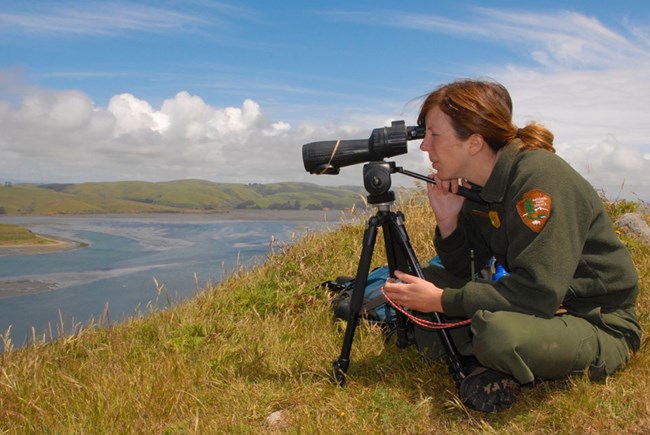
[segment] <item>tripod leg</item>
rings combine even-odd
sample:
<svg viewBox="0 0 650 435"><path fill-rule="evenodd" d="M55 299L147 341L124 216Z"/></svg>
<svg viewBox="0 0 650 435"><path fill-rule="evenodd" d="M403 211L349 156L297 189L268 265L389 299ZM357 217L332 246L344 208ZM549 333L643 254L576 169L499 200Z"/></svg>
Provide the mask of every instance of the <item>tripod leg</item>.
<svg viewBox="0 0 650 435"><path fill-rule="evenodd" d="M403 214L392 212L385 219L383 228L387 253L396 269L419 277L424 279L424 275L409 240L408 234L404 225ZM437 331L446 354L446 360L450 373L458 386L465 375L464 370L458 353L447 329L438 329ZM444 323L439 313L432 313L435 322L440 323ZM391 274L395 271L391 268Z"/></svg>
<svg viewBox="0 0 650 435"><path fill-rule="evenodd" d="M376 239L378 226L380 220L376 215L369 219L364 232L362 250L355 279L354 287L350 302L350 311L341 352L338 360L333 363L333 372L335 380L339 385L343 385L345 381L345 373L349 367L350 359L350 354L355 333L358 324L366 286Z"/></svg>
<svg viewBox="0 0 650 435"><path fill-rule="evenodd" d="M382 227L387 259L391 277L395 278L394 274L395 270L400 270L408 273L412 273L412 267L407 263L403 261L403 256L398 248L394 243L394 240L401 240L392 234L395 230L395 226L392 222L392 213L385 213ZM397 341L396 343L399 348L405 348L413 344L412 338L409 336L406 316L400 312L396 312L396 331Z"/></svg>

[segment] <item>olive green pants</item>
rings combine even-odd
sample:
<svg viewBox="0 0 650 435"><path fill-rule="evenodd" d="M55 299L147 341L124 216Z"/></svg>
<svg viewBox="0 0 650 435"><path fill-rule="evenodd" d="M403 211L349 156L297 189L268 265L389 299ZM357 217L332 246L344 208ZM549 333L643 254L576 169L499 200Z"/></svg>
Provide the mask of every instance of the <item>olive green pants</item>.
<svg viewBox="0 0 650 435"><path fill-rule="evenodd" d="M448 330L453 343L461 355L474 355L482 365L511 375L523 384L529 383L536 379L562 379L571 374L587 372L592 380L600 379L612 373L619 368L628 360L630 352L624 338L609 333L595 326L582 318L567 314L558 315L550 319L545 319L525 314L504 311L494 312L482 310L475 313L470 325ZM418 348L430 357L440 356L444 352L437 331L426 330L416 327L415 337Z"/></svg>

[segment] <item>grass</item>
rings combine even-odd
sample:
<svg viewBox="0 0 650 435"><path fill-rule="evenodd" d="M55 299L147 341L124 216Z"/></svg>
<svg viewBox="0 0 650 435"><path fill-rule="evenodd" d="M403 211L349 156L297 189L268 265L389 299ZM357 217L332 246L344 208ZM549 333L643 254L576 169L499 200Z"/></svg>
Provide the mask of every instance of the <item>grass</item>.
<svg viewBox="0 0 650 435"><path fill-rule="evenodd" d="M363 221L359 220L322 233L311 233L285 247L275 247L265 264L251 270L237 269L217 286L208 286L190 300L161 310L152 310L125 323L105 326L105 317L90 325L56 325L56 329L70 334L47 344L36 333L34 343L12 351L10 333L4 335L5 352L0 355L0 430L9 433L339 433L646 433L650 431L650 358L647 339L624 370L597 384L579 376L566 381L547 382L522 394L516 407L500 414L484 414L468 410L458 402L452 381L443 362L425 362L413 348L401 349L384 341L380 330L364 323L357 330L346 387L334 386L329 370L340 352L344 324L333 320L324 294L317 284L336 275L354 274L361 247ZM398 206L405 214L411 242L421 261L433 255L431 212L418 196ZM645 331L650 328L650 249L626 238L639 271L641 292L637 308ZM380 248L373 259L374 266L385 262ZM614 214L628 205L611 205ZM165 297L160 287L158 297Z"/></svg>
<svg viewBox="0 0 650 435"><path fill-rule="evenodd" d="M27 245L42 244L51 244L56 242L52 240L36 235L28 229L18 225L8 224L0 224L0 247L5 246Z"/></svg>

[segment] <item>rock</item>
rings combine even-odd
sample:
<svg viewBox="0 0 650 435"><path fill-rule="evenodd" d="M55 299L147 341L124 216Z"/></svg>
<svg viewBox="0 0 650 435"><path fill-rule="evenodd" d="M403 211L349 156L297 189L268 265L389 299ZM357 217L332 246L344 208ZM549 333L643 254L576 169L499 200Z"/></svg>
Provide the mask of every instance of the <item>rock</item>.
<svg viewBox="0 0 650 435"><path fill-rule="evenodd" d="M283 425L284 423L284 417L281 409L270 414L266 419L267 424L271 427L279 427Z"/></svg>
<svg viewBox="0 0 650 435"><path fill-rule="evenodd" d="M626 213L616 220L615 225L622 233L628 236L642 241L650 245L650 228L641 213Z"/></svg>

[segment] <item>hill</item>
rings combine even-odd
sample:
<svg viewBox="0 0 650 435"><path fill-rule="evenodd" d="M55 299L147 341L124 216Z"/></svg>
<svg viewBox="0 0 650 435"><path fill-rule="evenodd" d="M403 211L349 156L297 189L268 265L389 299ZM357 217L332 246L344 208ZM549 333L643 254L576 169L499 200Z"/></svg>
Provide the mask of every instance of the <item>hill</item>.
<svg viewBox="0 0 650 435"><path fill-rule="evenodd" d="M120 213L168 212L215 212L237 208L270 209L345 209L361 203L366 192L360 187L324 187L309 183L237 184L216 183L202 180L181 180L157 183L140 181L67 184L6 184L0 188L0 214L30 214L41 215L64 214Z"/></svg>

